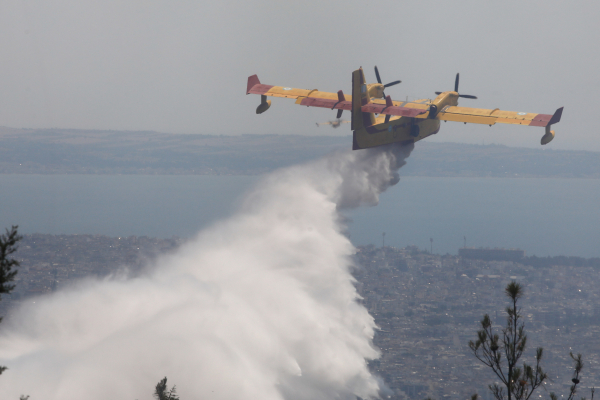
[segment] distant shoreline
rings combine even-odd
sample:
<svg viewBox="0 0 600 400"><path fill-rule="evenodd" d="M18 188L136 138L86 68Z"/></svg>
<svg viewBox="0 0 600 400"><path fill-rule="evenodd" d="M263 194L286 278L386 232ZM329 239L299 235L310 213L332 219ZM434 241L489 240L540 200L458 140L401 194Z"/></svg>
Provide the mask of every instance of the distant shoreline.
<svg viewBox="0 0 600 400"><path fill-rule="evenodd" d="M235 175L244 176L261 175L280 168L310 161L332 152L350 150L349 136L254 135L250 134L238 136L179 134L169 134L153 132L82 130L68 129L20 129L0 127L0 174L40 174L149 175ZM507 147L500 145L479 145L422 141L418 143L401 172L401 176L440 177L552 178L577 178L600 179L600 153L587 151L551 150Z"/></svg>

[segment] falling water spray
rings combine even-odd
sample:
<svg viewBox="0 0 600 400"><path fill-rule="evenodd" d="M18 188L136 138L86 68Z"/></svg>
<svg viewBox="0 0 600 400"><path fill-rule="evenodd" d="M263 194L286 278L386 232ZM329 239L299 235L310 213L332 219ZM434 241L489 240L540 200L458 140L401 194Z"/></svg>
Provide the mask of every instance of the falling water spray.
<svg viewBox="0 0 600 400"><path fill-rule="evenodd" d="M245 198L239 210L229 218L202 231L173 254L161 256L139 276L82 281L76 285L37 299L35 303L22 306L0 326L0 364L10 367L0 378L0 399L16 399L22 394L30 394L32 399L149 399L154 385L165 376L175 383L181 399L232 399L299 400L377 398L382 385L367 369L367 362L380 356L372 341L376 327L373 319L359 302L351 273L354 248L343 232L339 209L377 204L379 194L399 181L397 170L404 164L413 147L394 145L374 149L336 153L311 163L280 170L265 177Z"/></svg>

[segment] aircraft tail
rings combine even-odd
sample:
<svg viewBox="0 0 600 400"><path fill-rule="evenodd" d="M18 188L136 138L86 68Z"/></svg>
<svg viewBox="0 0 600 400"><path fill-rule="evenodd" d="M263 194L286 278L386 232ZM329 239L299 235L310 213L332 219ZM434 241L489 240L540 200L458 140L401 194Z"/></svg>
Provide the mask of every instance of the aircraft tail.
<svg viewBox="0 0 600 400"><path fill-rule="evenodd" d="M367 135L366 128L375 124L375 118L373 113L366 113L361 111L362 106L368 104L370 101L364 74L363 69L361 68L352 72L352 108L351 129L353 130L354 142L353 149L359 149L356 139L357 135Z"/></svg>

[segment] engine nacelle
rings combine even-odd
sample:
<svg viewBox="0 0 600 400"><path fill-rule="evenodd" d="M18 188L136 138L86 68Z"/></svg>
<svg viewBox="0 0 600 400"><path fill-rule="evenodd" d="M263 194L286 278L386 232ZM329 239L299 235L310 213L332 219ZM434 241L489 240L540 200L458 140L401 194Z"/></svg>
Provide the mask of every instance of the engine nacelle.
<svg viewBox="0 0 600 400"><path fill-rule="evenodd" d="M551 126L552 125L547 125L545 129L545 134L541 139L541 145L544 145L550 142L554 139L555 133L554 131L550 130Z"/></svg>
<svg viewBox="0 0 600 400"><path fill-rule="evenodd" d="M435 118L438 112L438 108L435 104L431 104L429 107L429 113L428 118L433 119Z"/></svg>
<svg viewBox="0 0 600 400"><path fill-rule="evenodd" d="M261 95L261 102L259 106L258 106L256 110L256 114L260 114L263 113L268 110L271 105L271 100L266 100L266 96L265 95Z"/></svg>
<svg viewBox="0 0 600 400"><path fill-rule="evenodd" d="M384 85L382 84L377 83L375 84L368 84L367 87L368 95L370 98L374 98L383 99L384 97Z"/></svg>

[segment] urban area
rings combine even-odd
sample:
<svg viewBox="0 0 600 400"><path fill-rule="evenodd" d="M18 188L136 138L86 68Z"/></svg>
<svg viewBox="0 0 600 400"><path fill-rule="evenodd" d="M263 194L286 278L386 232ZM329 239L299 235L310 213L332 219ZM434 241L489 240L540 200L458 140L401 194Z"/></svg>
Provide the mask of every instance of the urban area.
<svg viewBox="0 0 600 400"><path fill-rule="evenodd" d="M590 398L590 388L600 384L600 369L598 353L600 346L600 289L596 284L600 274L600 259L585 259L574 257L556 257L548 258L526 257L523 250L485 249L458 249L458 255L440 255L412 246L404 248L370 246L357 248L353 269L360 300L375 319L378 329L373 343L380 349L381 357L370 362L371 371L382 378L388 389L385 396L391 399L466 399L476 392L484 400L493 400L486 386L496 381L492 371L475 358L468 347L469 340L474 340L483 314L489 314L496 327L505 325L507 300L503 289L512 279L523 285L526 293L520 302L530 345L523 360L531 364L535 347L544 347L543 365L550 378L545 386L534 395L538 398L549 398L549 392L555 392L561 400L567 398L573 370L570 352L583 354L584 366L577 396ZM16 255L21 264L13 294L1 297L0 315L9 315L22 302L36 301L36 297L76 283L83 279L127 272L134 274L158 256L175 250L183 241L179 238L161 239L145 237L109 237L97 235L34 235L24 235Z"/></svg>

